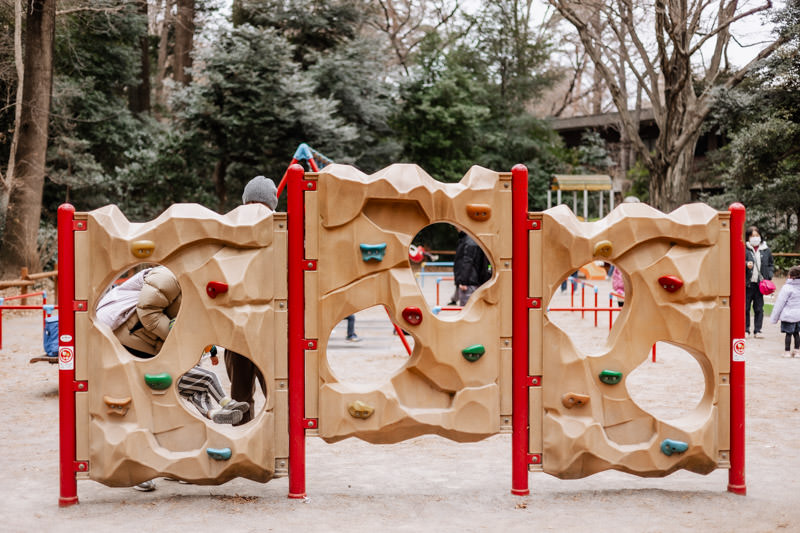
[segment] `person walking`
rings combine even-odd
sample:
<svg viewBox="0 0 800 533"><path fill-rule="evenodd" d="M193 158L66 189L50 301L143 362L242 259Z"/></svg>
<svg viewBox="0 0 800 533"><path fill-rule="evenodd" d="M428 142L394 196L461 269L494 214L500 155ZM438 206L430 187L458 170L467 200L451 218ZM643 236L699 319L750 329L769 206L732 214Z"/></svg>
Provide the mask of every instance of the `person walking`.
<svg viewBox="0 0 800 533"><path fill-rule="evenodd" d="M762 237L757 227L752 226L747 229L745 236L746 240L745 252L746 270L746 334L750 335L750 310L752 305L753 313L753 338L762 338L763 309L764 301L759 285L762 280L773 280L774 266L772 254L766 242Z"/></svg>
<svg viewBox="0 0 800 533"><path fill-rule="evenodd" d="M778 295L770 317L772 323L781 322L781 330L785 335L785 350L784 357L795 357L800 356L800 266L793 266L788 273L788 278ZM794 339L794 349L790 351L792 339Z"/></svg>

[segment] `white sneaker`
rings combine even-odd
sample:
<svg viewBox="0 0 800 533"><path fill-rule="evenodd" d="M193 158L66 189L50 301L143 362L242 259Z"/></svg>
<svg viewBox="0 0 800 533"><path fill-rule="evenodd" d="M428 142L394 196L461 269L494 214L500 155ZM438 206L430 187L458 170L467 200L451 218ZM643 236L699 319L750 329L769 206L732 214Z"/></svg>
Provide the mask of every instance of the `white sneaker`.
<svg viewBox="0 0 800 533"><path fill-rule="evenodd" d="M147 492L154 491L156 488L154 480L148 480L134 486L133 489L143 492Z"/></svg>
<svg viewBox="0 0 800 533"><path fill-rule="evenodd" d="M796 349L791 351L791 357L796 357L800 355L800 350Z"/></svg>
<svg viewBox="0 0 800 533"><path fill-rule="evenodd" d="M794 357L794 352L785 351L782 357L785 358L789 358Z"/></svg>

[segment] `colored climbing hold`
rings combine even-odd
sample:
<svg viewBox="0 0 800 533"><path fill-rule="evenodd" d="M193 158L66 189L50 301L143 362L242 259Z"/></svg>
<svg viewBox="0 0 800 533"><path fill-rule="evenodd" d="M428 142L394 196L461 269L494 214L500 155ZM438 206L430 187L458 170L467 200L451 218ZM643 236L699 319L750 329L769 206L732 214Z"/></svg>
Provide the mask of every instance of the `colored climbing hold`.
<svg viewBox="0 0 800 533"><path fill-rule="evenodd" d="M671 293L676 291L680 289L683 285L683 281L679 278L675 276L669 275L659 277L658 281L662 288Z"/></svg>
<svg viewBox="0 0 800 533"><path fill-rule="evenodd" d="M209 297L214 298L219 294L226 293L228 290L228 285L225 283L215 281L211 281L207 283L206 291Z"/></svg>
<svg viewBox="0 0 800 533"><path fill-rule="evenodd" d="M480 344L475 344L468 347L462 350L462 354L465 359L471 362L474 362L480 359L485 352L485 347Z"/></svg>
<svg viewBox="0 0 800 533"><path fill-rule="evenodd" d="M171 386L172 380L171 376L168 373L164 372L157 374L145 374L144 377L145 382L151 389L156 390L165 390Z"/></svg>
<svg viewBox="0 0 800 533"><path fill-rule="evenodd" d="M113 414L123 416L127 413L131 402L131 397L121 398L114 398L104 394L103 399L104 403L109 407L107 414Z"/></svg>
<svg viewBox="0 0 800 533"><path fill-rule="evenodd" d="M614 385L620 383L623 373L621 372L609 370L604 370L599 374L599 378L604 384Z"/></svg>
<svg viewBox="0 0 800 533"><path fill-rule="evenodd" d="M576 393L565 393L561 399L563 404L566 408L570 409L574 407L581 407L589 403L590 400L590 396Z"/></svg>
<svg viewBox="0 0 800 533"><path fill-rule="evenodd" d="M417 307L410 306L405 308L402 312L402 316L406 322L412 325L419 325L423 319L421 310Z"/></svg>
<svg viewBox="0 0 800 533"><path fill-rule="evenodd" d="M355 400L348 405L348 411L351 416L355 418L366 419L370 417L374 412L374 408L360 400Z"/></svg>
<svg viewBox="0 0 800 533"><path fill-rule="evenodd" d="M613 246L610 240L604 240L599 242L595 245L594 252L594 256L611 257L613 250Z"/></svg>
<svg viewBox="0 0 800 533"><path fill-rule="evenodd" d="M362 256L362 260L365 262L372 260L379 262L383 260L387 245L386 243L374 244L367 244L361 243L360 248Z"/></svg>
<svg viewBox="0 0 800 533"><path fill-rule="evenodd" d="M669 439L665 439L661 444L660 449L665 455L670 456L674 453L681 453L685 452L688 448L688 444L685 442Z"/></svg>
<svg viewBox="0 0 800 533"><path fill-rule="evenodd" d="M141 240L130 243L131 251L135 257L140 258L146 258L150 256L153 252L155 247L155 242L148 240Z"/></svg>
<svg viewBox="0 0 800 533"><path fill-rule="evenodd" d="M477 221L485 221L489 219L491 215L491 206L487 204L467 204L466 209L467 213L470 218Z"/></svg>
<svg viewBox="0 0 800 533"><path fill-rule="evenodd" d="M226 447L227 448L207 448L207 455L213 459L221 461L230 459L232 453L231 449Z"/></svg>

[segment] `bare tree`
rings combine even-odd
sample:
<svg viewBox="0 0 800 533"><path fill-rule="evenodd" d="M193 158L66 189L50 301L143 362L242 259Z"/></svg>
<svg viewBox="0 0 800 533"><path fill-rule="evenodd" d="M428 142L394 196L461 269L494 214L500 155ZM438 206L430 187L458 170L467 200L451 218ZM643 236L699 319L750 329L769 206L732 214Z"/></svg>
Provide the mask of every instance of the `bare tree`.
<svg viewBox="0 0 800 533"><path fill-rule="evenodd" d="M192 57L194 33L195 28L194 21L195 7L194 0L177 0L177 16L175 20L175 39L174 52L173 75L174 80L180 84L185 85L191 82L191 77L188 71L192 65Z"/></svg>
<svg viewBox="0 0 800 533"><path fill-rule="evenodd" d="M10 194L5 227L0 245L0 274L16 273L23 265L35 270L39 268L37 240L45 172L45 164L53 72L53 48L55 32L56 0L27 0L26 14L23 93L18 132L13 180L10 184Z"/></svg>
<svg viewBox="0 0 800 533"><path fill-rule="evenodd" d="M740 83L751 68L786 41L780 37L766 46L750 63L735 71L728 71L722 66L731 37L730 24L771 8L771 1L752 9L740 9L738 0L691 0L655 0L654 5L634 0L603 1L599 0L548 0L576 30L585 49L617 108L625 138L650 172L650 202L666 212L690 200L689 188L694 152L701 126L711 107L716 87L730 88ZM639 136L637 114L630 111L631 97L625 82L631 75L652 107L659 134L653 152Z"/></svg>
<svg viewBox="0 0 800 533"><path fill-rule="evenodd" d="M374 16L370 18L369 25L385 35L389 42L389 46L395 57L395 63L401 67L408 75L411 54L415 51L429 32L440 29L450 24L460 8L460 0L373 0L373 6Z"/></svg>

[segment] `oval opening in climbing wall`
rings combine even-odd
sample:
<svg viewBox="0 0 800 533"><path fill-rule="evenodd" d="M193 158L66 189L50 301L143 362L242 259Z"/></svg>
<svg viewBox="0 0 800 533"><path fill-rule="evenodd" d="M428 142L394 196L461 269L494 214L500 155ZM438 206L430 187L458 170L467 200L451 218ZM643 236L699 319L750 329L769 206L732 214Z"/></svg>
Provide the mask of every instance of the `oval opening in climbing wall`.
<svg viewBox="0 0 800 533"><path fill-rule="evenodd" d="M184 401L184 407L189 411L214 423L232 425L242 425L256 418L263 409L266 402L267 384L260 371L246 355L227 350L220 345L212 344L202 347L198 352L199 358L196 365L176 379L176 389L179 395ZM236 381L236 391L232 388L231 378ZM287 387L286 383L279 382L278 387ZM253 391L252 395L247 393Z"/></svg>
<svg viewBox="0 0 800 533"><path fill-rule="evenodd" d="M414 238L409 251L409 262L416 278L420 290L430 310L439 316L450 316L461 311L476 290L491 279L493 274L491 258L475 237L449 223L434 223L420 230Z"/></svg>
<svg viewBox="0 0 800 533"><path fill-rule="evenodd" d="M579 352L585 355L603 353L607 348L607 341L610 333L619 320L626 298L625 290L630 284L624 271L612 264L596 261L584 266L565 277L556 289L547 305L547 317L550 322L562 330L571 340ZM631 297L628 290L627 299Z"/></svg>
<svg viewBox="0 0 800 533"><path fill-rule="evenodd" d="M654 363L652 349L643 363L630 373L625 382L629 395L638 406L656 418L663 420L679 419L692 413L701 401L706 391L706 379L699 363L689 352L678 346L664 342L656 342Z"/></svg>
<svg viewBox="0 0 800 533"><path fill-rule="evenodd" d="M104 324L111 329L117 339L133 356L144 359L151 358L158 354L164 342L175 324L181 303L181 288L176 275L166 267L155 264L141 263L120 274L99 299L95 311L95 321Z"/></svg>
<svg viewBox="0 0 800 533"><path fill-rule="evenodd" d="M379 384L388 381L395 373L406 365L409 359L409 353L413 351L414 339L410 334L402 334L404 325L400 322L395 326L383 306L374 306L358 312L340 321L330 334L325 347L328 365L338 381L354 384Z"/></svg>

